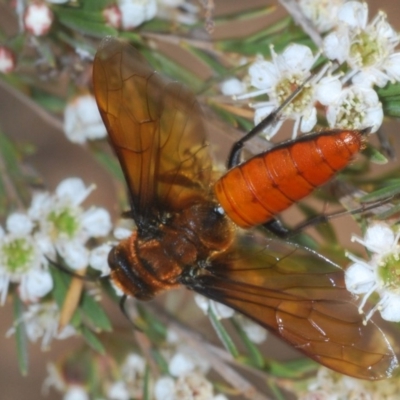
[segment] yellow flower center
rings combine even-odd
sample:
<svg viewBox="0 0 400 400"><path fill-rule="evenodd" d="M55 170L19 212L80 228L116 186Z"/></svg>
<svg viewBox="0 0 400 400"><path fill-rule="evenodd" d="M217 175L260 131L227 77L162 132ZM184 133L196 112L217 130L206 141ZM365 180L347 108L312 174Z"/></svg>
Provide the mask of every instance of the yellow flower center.
<svg viewBox="0 0 400 400"><path fill-rule="evenodd" d="M289 116L295 114L301 114L308 107L311 102L313 98L313 91L310 85L306 84L298 95L287 105L283 111L284 116ZM275 87L275 95L279 103L280 104L290 96L304 81L304 77L300 76L292 75L281 80Z"/></svg>
<svg viewBox="0 0 400 400"><path fill-rule="evenodd" d="M27 270L31 261L33 257L34 251L33 246L26 241L26 240L22 238L18 238L13 240L8 243L3 245L1 249L2 256L4 265L11 273L18 272L23 272Z"/></svg>

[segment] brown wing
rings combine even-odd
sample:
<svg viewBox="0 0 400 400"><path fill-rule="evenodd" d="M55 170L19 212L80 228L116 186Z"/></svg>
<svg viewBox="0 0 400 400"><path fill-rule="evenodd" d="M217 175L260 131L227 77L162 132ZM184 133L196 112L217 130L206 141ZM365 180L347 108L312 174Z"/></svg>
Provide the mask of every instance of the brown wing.
<svg viewBox="0 0 400 400"><path fill-rule="evenodd" d="M132 46L115 38L109 37L103 40L94 60L93 77L95 96L112 145L119 159L130 190L133 213L137 223L157 216L161 210L170 211L179 210L209 184L211 163L205 139L205 129L201 109L193 94L179 83L169 82L158 75Z"/></svg>
<svg viewBox="0 0 400 400"><path fill-rule="evenodd" d="M231 307L247 316L261 325L272 330L296 348L323 365L342 373L359 378L372 380L389 377L398 364L396 357L384 333L371 320L364 326L363 316L358 313L355 299L345 288L343 270L325 258L310 250L277 240L267 239L257 232L240 234L234 247L211 260L210 265L195 278L185 276L183 283L188 287L208 297Z"/></svg>

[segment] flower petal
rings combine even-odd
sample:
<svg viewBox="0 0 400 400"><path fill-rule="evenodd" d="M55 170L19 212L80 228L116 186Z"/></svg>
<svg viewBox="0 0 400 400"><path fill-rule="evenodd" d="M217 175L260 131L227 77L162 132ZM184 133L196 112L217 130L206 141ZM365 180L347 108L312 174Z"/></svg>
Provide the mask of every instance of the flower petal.
<svg viewBox="0 0 400 400"><path fill-rule="evenodd" d="M40 270L32 270L22 277L21 282L19 286L19 293L22 300L26 302L34 302L38 301L38 299L43 297L50 292L53 288L53 280L51 275L48 271Z"/></svg>
<svg viewBox="0 0 400 400"><path fill-rule="evenodd" d="M81 218L82 225L85 230L89 236L94 237L100 237L108 235L112 227L111 220L109 213L103 208L96 207L92 207L83 214Z"/></svg>
<svg viewBox="0 0 400 400"><path fill-rule="evenodd" d="M259 89L269 89L276 84L279 78L279 72L274 64L270 62L263 60L258 60L250 66L248 72L250 76L251 85Z"/></svg>
<svg viewBox="0 0 400 400"><path fill-rule="evenodd" d="M385 293L381 303L380 309L380 313L383 319L393 322L400 322L400 295L392 293Z"/></svg>
<svg viewBox="0 0 400 400"><path fill-rule="evenodd" d="M33 223L31 219L26 214L17 212L13 213L7 218L6 225L8 232L20 237L30 234L33 228Z"/></svg>
<svg viewBox="0 0 400 400"><path fill-rule="evenodd" d="M354 294L358 294L367 293L375 284L376 278L374 273L371 268L368 268L367 264L358 263L354 263L348 267L345 272L345 282L347 290Z"/></svg>
<svg viewBox="0 0 400 400"><path fill-rule="evenodd" d="M353 28L365 28L367 24L368 20L368 6L365 2L352 1L348 1L339 9L338 14L338 19L341 21L346 23Z"/></svg>
<svg viewBox="0 0 400 400"><path fill-rule="evenodd" d="M65 261L70 268L77 270L87 267L89 263L89 250L83 245L78 241L73 241L62 244L64 245L58 247L58 251L61 256Z"/></svg>
<svg viewBox="0 0 400 400"><path fill-rule="evenodd" d="M101 276L106 276L110 274L110 268L108 262L108 255L112 247L110 244L104 244L99 246L91 251L90 256L89 263L92 268L97 270L101 272Z"/></svg>
<svg viewBox="0 0 400 400"><path fill-rule="evenodd" d="M78 205L82 203L88 196L94 188L94 186L86 187L84 183L81 178L71 177L73 178L68 178L64 180L58 185L56 189L56 193L59 198L66 198L70 200L74 205Z"/></svg>

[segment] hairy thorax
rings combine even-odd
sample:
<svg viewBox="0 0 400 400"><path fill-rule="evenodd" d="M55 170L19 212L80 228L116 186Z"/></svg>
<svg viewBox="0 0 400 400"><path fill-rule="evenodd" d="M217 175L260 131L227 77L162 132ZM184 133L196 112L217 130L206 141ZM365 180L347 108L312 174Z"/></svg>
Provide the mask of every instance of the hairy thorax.
<svg viewBox="0 0 400 400"><path fill-rule="evenodd" d="M160 223L157 230L157 234L150 235L146 230L134 232L129 238L122 241L110 251L109 262L112 271L111 277L124 293L142 300L149 300L161 291L169 289L179 285L181 274L191 268L197 269L207 265L207 260L217 252L225 251L231 244L233 237L233 225L225 216L217 211L216 204L206 199L195 203L178 213L171 214L166 223Z"/></svg>

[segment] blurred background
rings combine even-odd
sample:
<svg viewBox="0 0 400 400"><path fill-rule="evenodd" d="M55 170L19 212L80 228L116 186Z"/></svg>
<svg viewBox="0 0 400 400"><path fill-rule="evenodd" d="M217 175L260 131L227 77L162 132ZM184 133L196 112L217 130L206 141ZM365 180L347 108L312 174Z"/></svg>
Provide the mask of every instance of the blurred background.
<svg viewBox="0 0 400 400"><path fill-rule="evenodd" d="M58 126L52 121L46 121L31 102L18 92L3 83L0 78L0 124L3 131L19 142L29 141L35 145L35 152L26 160L43 178L50 190L54 189L59 181L67 177L80 176L86 184L95 183L97 187L89 199L90 203L107 208L116 219L119 209L115 195L116 188L112 178L92 157L85 147L73 144L67 140L62 130L62 122L60 118ZM43 353L37 345L30 345L30 366L28 376L22 377L18 368L13 337L6 339L5 334L13 322L11 305L7 303L1 310L0 319L0 400L33 399L45 398L50 399L59 399L60 395L52 390L45 396L42 391L44 379L47 375L46 366L49 361L54 361L58 356L79 343L79 340L53 341L51 351ZM250 33L270 24L285 15L285 10L276 2L264 0L248 0L244 2L228 0L215 0L215 16L223 14L230 10L246 9L258 6L275 4L278 10L270 16L258 20L256 25L249 26L238 21L232 21L230 28L224 31L217 31L210 36L210 40L220 37L244 37ZM395 29L400 30L400 8L397 1L385 0L369 0L370 15L374 15L379 8L388 13L388 21ZM0 1L0 30L10 37L18 32L17 20L8 1ZM211 134L210 140L223 155L230 149L226 138L231 136L227 134L228 127L217 121L210 130ZM289 358L295 355L294 351L281 344L279 339L269 336L266 346L273 356ZM394 143L398 143L399 124L392 122L383 126L384 131ZM203 66L193 64L186 56L181 62L206 79L209 73ZM115 324L123 325L127 323L119 313L114 303L108 306L115 320ZM202 326L206 325L200 312L193 317L191 306L181 312L187 314L195 325L198 320ZM166 51L175 53L178 60L182 52L177 46L169 45ZM187 296L184 292L178 296Z"/></svg>

